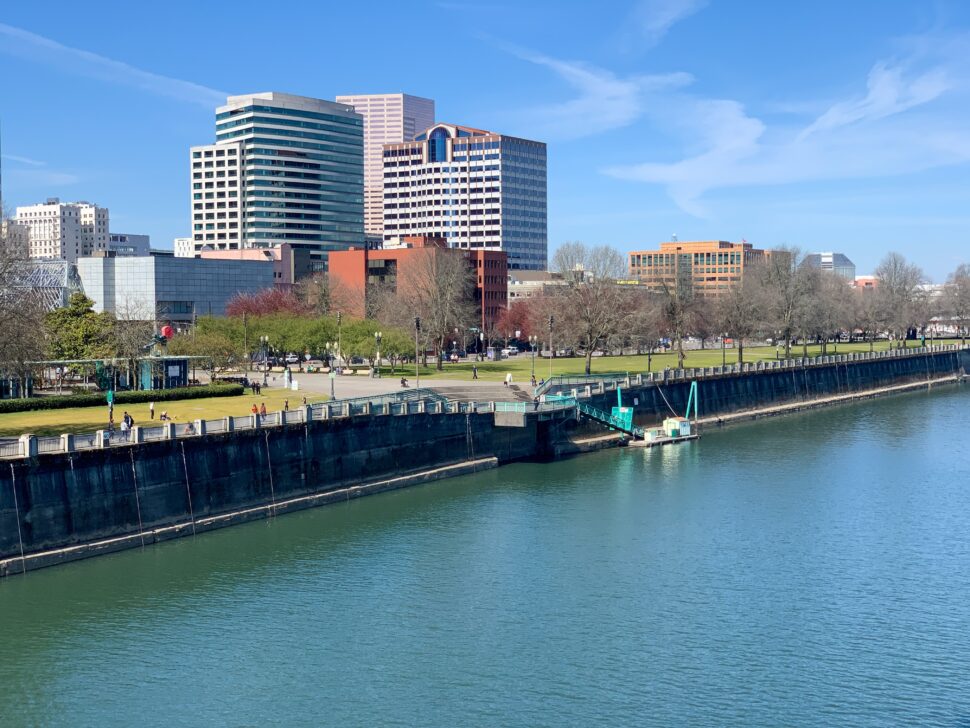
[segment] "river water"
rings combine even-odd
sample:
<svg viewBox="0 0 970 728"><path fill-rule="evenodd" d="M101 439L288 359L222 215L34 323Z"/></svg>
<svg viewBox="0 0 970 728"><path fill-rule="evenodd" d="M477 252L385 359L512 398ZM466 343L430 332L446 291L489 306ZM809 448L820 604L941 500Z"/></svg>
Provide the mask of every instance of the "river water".
<svg viewBox="0 0 970 728"><path fill-rule="evenodd" d="M609 451L549 464L518 465L28 574L0 582L0 725L129 725L545 726L694 725L970 725L970 389L952 387L707 431L699 442L651 450Z"/></svg>

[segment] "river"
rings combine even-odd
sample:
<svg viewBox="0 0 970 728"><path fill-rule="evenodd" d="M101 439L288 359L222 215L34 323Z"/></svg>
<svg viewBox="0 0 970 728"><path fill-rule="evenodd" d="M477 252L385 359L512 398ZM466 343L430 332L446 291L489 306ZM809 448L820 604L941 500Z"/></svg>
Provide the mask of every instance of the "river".
<svg viewBox="0 0 970 728"><path fill-rule="evenodd" d="M613 450L548 464L526 463L9 578L0 583L0 725L145 725L527 726L712 725L967 725L970 721L970 389L950 387L706 431L698 442L651 450Z"/></svg>

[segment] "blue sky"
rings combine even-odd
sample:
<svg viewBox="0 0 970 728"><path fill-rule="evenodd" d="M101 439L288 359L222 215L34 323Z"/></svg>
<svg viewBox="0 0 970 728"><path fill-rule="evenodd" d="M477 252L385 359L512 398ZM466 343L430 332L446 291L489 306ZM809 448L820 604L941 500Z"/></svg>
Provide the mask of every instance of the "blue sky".
<svg viewBox="0 0 970 728"><path fill-rule="evenodd" d="M276 90L330 99L342 93L407 92L436 99L438 119L546 141L549 146L549 249L571 239L625 250L650 247L668 238L745 240L761 246L785 245L846 252L866 274L887 250L899 250L939 281L960 262L970 262L970 3L875 0L787 3L764 0L645 0L626 2L390 2L348 3L290 2L274 5L240 0L228 11L216 3L5 3L0 11L4 192L7 204L29 204L50 196L91 200L110 207L113 232L150 233L155 247L189 231L188 146L214 140L214 107L226 94Z"/></svg>

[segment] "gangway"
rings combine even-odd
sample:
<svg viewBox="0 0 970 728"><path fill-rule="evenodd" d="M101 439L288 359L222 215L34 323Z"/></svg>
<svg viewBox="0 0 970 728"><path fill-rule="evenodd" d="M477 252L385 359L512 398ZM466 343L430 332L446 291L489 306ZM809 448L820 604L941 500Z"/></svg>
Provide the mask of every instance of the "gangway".
<svg viewBox="0 0 970 728"><path fill-rule="evenodd" d="M627 418L620 417L595 408L585 403L577 402L577 409L580 414L588 418L613 429L617 430L637 439L645 439L645 433L643 429L635 425Z"/></svg>

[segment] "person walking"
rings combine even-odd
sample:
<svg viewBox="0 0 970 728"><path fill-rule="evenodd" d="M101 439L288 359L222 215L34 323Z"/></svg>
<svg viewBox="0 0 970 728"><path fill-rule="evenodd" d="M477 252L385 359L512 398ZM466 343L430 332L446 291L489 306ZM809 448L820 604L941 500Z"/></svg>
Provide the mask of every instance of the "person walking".
<svg viewBox="0 0 970 728"><path fill-rule="evenodd" d="M507 387L511 386L511 385L513 381L513 377L511 372L507 372L505 379L505 386Z"/></svg>
<svg viewBox="0 0 970 728"><path fill-rule="evenodd" d="M284 400L283 410L284 412L288 412L289 407L288 398Z"/></svg>
<svg viewBox="0 0 970 728"><path fill-rule="evenodd" d="M473 376L473 380L477 380L479 378L478 375L478 370L477 365L473 364L472 371Z"/></svg>
<svg viewBox="0 0 970 728"><path fill-rule="evenodd" d="M251 413L252 415L256 415L260 412L256 404L254 403L251 408Z"/></svg>
<svg viewBox="0 0 970 728"><path fill-rule="evenodd" d="M265 417L267 413L265 402L264 402L260 405L260 409L259 413L261 417Z"/></svg>
<svg viewBox="0 0 970 728"><path fill-rule="evenodd" d="M538 395L537 395L533 397L534 411L536 411L539 409L540 399Z"/></svg>
<svg viewBox="0 0 970 728"><path fill-rule="evenodd" d="M130 429L127 418L124 418L121 423L120 429L123 440L127 442L129 438L129 433Z"/></svg>
<svg viewBox="0 0 970 728"><path fill-rule="evenodd" d="M126 411L124 411L123 416L123 421L126 425L129 430L133 424L133 419L130 414Z"/></svg>
<svg viewBox="0 0 970 728"><path fill-rule="evenodd" d="M155 404L153 401L149 403L150 420L154 420L155 416Z"/></svg>

